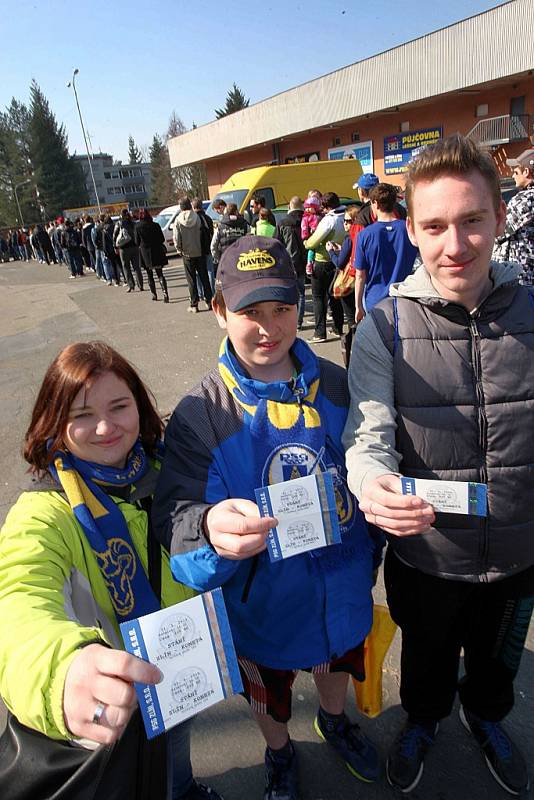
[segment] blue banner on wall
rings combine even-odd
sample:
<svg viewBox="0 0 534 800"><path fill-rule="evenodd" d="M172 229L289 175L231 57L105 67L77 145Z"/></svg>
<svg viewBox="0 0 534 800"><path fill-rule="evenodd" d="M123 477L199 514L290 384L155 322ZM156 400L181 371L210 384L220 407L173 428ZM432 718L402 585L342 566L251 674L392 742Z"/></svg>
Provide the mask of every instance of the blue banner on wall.
<svg viewBox="0 0 534 800"><path fill-rule="evenodd" d="M359 159L363 173L369 173L373 172L373 145L372 141L365 141L343 146L339 146L328 149L328 159L333 160L352 159L350 158Z"/></svg>
<svg viewBox="0 0 534 800"><path fill-rule="evenodd" d="M438 141L442 136L442 127L432 128L405 132L385 137L384 140L384 174L389 175L396 174L405 172L411 160L425 147Z"/></svg>

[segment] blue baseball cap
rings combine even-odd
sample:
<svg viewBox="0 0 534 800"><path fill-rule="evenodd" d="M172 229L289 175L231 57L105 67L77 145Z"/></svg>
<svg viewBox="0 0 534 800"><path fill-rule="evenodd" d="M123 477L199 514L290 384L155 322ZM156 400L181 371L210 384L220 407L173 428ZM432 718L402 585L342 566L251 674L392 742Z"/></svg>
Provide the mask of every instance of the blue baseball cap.
<svg viewBox="0 0 534 800"><path fill-rule="evenodd" d="M357 182L353 184L353 188L359 188L365 190L369 190L379 183L379 178L375 174L371 173L365 173L360 176Z"/></svg>
<svg viewBox="0 0 534 800"><path fill-rule="evenodd" d="M216 287L221 289L226 306L230 311L235 312L255 303L271 301L293 305L297 304L299 298L296 274L286 248L277 240L267 237L245 235L226 248L222 255L218 266L216 278Z"/></svg>

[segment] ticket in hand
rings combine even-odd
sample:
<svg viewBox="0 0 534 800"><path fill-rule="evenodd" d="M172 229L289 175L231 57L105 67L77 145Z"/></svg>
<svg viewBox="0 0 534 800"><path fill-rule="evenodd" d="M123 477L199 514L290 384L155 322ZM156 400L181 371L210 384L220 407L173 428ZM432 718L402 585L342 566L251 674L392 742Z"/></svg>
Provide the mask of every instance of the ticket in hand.
<svg viewBox="0 0 534 800"><path fill-rule="evenodd" d="M484 483L420 479L401 477L402 491L404 495L416 495L432 505L436 512L483 516L487 516L487 487Z"/></svg>
<svg viewBox="0 0 534 800"><path fill-rule="evenodd" d="M340 542L341 537L332 475L328 472L318 473L260 488L255 490L257 503L262 516L272 516L278 519L277 527L270 530L267 540L267 547L270 558L273 562Z"/></svg>
<svg viewBox="0 0 534 800"><path fill-rule="evenodd" d="M147 735L151 739L225 698L243 691L237 660L221 589L216 589L164 609L121 624L120 629L127 651L157 666L163 674L163 681L155 685L135 684L136 691Z"/></svg>

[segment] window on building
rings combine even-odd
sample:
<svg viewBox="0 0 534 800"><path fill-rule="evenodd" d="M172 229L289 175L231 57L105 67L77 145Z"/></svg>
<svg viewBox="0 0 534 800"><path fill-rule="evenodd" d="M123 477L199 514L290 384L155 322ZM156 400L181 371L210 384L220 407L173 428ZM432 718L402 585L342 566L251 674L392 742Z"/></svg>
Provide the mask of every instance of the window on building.
<svg viewBox="0 0 534 800"><path fill-rule="evenodd" d="M475 112L475 116L478 117L484 117L488 115L489 111L489 106L486 102L482 104L478 104L476 107Z"/></svg>
<svg viewBox="0 0 534 800"><path fill-rule="evenodd" d="M341 137L337 136L333 138L333 147L341 145Z"/></svg>
<svg viewBox="0 0 534 800"><path fill-rule="evenodd" d="M406 132L410 130L410 122L408 121L404 121L400 123L400 132Z"/></svg>
<svg viewBox="0 0 534 800"><path fill-rule="evenodd" d="M116 179L120 178L120 172L118 171L115 171L111 172L110 176L112 179Z"/></svg>
<svg viewBox="0 0 534 800"><path fill-rule="evenodd" d="M131 169L132 177L138 177L142 176L142 170L138 168L136 168L132 170Z"/></svg>
<svg viewBox="0 0 534 800"><path fill-rule="evenodd" d="M351 140L354 144L355 143L360 141L360 135L358 131L354 131L351 135Z"/></svg>
<svg viewBox="0 0 534 800"><path fill-rule="evenodd" d="M104 178L109 180L111 177L111 173L109 172L104 172Z"/></svg>

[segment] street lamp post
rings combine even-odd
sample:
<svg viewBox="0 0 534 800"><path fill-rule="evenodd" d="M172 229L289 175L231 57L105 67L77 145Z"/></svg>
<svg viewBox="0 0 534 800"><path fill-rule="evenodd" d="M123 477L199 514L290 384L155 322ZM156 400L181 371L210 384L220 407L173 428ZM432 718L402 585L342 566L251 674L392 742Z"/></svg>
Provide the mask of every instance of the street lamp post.
<svg viewBox="0 0 534 800"><path fill-rule="evenodd" d="M87 137L83 121L75 83L76 76L79 72L77 67L73 72L72 80L67 83L68 88L72 87L74 92L78 112L82 131L86 148L88 162L98 209L101 214L101 208L97 190L96 183L93 171Z"/></svg>
<svg viewBox="0 0 534 800"><path fill-rule="evenodd" d="M31 183L30 178L15 184L14 191L17 206L21 223L21 227L24 227L24 222L20 204L17 193L17 189L22 186Z"/></svg>

